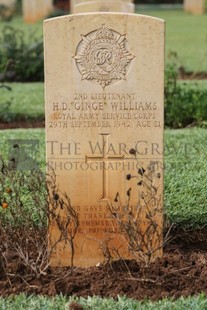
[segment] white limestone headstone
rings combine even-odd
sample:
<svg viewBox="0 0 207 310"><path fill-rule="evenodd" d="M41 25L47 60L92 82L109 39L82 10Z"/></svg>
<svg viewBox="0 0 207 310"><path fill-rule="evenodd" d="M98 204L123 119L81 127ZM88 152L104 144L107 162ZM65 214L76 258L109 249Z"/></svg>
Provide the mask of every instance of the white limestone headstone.
<svg viewBox="0 0 207 310"><path fill-rule="evenodd" d="M23 14L23 18L26 23L33 23L46 17L53 11L53 1L51 0L23 0L22 3Z"/></svg>
<svg viewBox="0 0 207 310"><path fill-rule="evenodd" d="M163 194L163 136L164 50L164 21L160 19L141 15L112 13L91 13L87 14L72 15L46 20L44 24L46 135L48 174L55 170L58 189L70 197L71 205L79 217L79 226L74 241L74 266L91 266L104 261L104 256L100 245L106 244L115 260L118 254L125 259L133 256L129 249L131 241L121 232L117 220L126 211L129 218L133 213L133 218L140 236L135 241L155 257L162 255L162 216ZM50 246L56 246L50 262L54 266L67 266L71 264L71 245L64 241L56 243L61 235L55 221L50 226ZM149 228L151 224L157 231L153 233ZM60 213L64 213L64 205Z"/></svg>
<svg viewBox="0 0 207 310"><path fill-rule="evenodd" d="M201 15L205 13L206 5L206 1L204 0L184 0L184 8L185 12L190 13L194 15Z"/></svg>

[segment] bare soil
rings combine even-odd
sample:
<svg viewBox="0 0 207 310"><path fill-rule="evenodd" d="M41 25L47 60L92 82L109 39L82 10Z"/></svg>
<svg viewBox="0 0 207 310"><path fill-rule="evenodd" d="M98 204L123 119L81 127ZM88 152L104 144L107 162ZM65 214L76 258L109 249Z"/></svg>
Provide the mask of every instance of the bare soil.
<svg viewBox="0 0 207 310"><path fill-rule="evenodd" d="M186 72L184 67L180 67L179 70L179 74L178 78L182 80L206 80L207 78L207 73L205 72Z"/></svg>
<svg viewBox="0 0 207 310"><path fill-rule="evenodd" d="M7 296L11 294L16 294L24 292L28 294L38 294L52 296L61 293L65 295L73 295L86 297L95 295L103 297L110 297L117 298L117 295L125 295L132 298L140 300L147 298L153 300L157 300L166 297L172 297L177 298L181 296L188 296L203 292L207 295L207 241L206 237L207 229L194 231L174 230L171 234L171 240L165 248L163 258L159 259L155 262L146 267L141 264L134 261L118 261L105 264L98 267L84 268L75 268L72 270L69 268L49 268L46 275L38 278L32 275L27 276L27 282L24 282L24 270L20 267L13 268L17 264L13 256L11 267L11 273L13 277L7 277L0 268L0 296Z"/></svg>
<svg viewBox="0 0 207 310"><path fill-rule="evenodd" d="M0 130L10 129L25 128L43 128L45 127L45 123L44 121L34 120L28 121L30 120L17 120L19 121L5 122L1 121L0 124Z"/></svg>

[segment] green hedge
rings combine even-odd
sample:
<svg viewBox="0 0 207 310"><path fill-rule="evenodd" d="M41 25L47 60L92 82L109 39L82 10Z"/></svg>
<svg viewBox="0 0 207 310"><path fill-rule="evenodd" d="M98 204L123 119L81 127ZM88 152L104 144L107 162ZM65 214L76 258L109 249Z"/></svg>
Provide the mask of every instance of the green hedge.
<svg viewBox="0 0 207 310"><path fill-rule="evenodd" d="M31 33L27 36L24 31L20 30L15 30L12 26L6 25L3 29L0 35L0 81L19 81L23 82L34 81L43 81L44 76L43 67L44 60L43 59L43 45L42 38L36 38L35 33Z"/></svg>
<svg viewBox="0 0 207 310"><path fill-rule="evenodd" d="M175 65L170 65L166 68L165 77L165 126L172 128L182 128L188 126L199 126L206 127L207 123L207 88L199 88L196 83L178 83L178 74Z"/></svg>

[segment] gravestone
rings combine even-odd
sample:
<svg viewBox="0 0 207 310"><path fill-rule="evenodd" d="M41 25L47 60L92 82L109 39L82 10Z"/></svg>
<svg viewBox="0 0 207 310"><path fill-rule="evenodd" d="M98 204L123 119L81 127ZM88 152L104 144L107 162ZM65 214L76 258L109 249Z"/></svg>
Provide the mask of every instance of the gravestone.
<svg viewBox="0 0 207 310"><path fill-rule="evenodd" d="M45 0L43 1L44 13L45 11L44 15L45 13L44 17L49 15L54 9L53 0Z"/></svg>
<svg viewBox="0 0 207 310"><path fill-rule="evenodd" d="M14 12L15 10L16 0L0 0L0 18L2 14L5 18L10 18Z"/></svg>
<svg viewBox="0 0 207 310"><path fill-rule="evenodd" d="M185 12L190 13L196 15L201 15L205 13L205 10L206 0L184 0L184 8Z"/></svg>
<svg viewBox="0 0 207 310"><path fill-rule="evenodd" d="M15 5L16 1L17 0L0 0L0 5L3 5L9 7L13 7Z"/></svg>
<svg viewBox="0 0 207 310"><path fill-rule="evenodd" d="M48 175L52 175L55 171L57 187L61 193L66 193L70 200L71 205L78 217L79 224L74 240L74 266L92 266L104 261L107 255L116 259L122 257L127 259L136 256L141 259L142 253L150 252L154 258L162 255L162 227L163 173L162 169L163 155L163 124L164 54L164 21L160 19L141 15L110 13L92 13L88 14L72 15L44 21L45 71L46 138ZM50 248L54 250L51 259L51 266L67 266L71 264L71 245L63 240L59 242L60 230L55 220L51 220L49 231ZM132 238L142 250L138 253L129 249L132 245ZM62 203L59 215L67 222L66 212ZM125 227L129 227L129 231L122 232ZM130 228L134 232L130 238ZM53 192L57 200L60 197ZM152 229L156 228L153 234Z"/></svg>
<svg viewBox="0 0 207 310"><path fill-rule="evenodd" d="M51 0L23 0L22 3L23 14L23 18L26 23L34 23L39 20L42 19L50 14L53 10L53 1Z"/></svg>
<svg viewBox="0 0 207 310"><path fill-rule="evenodd" d="M130 13L134 13L135 7L133 2L129 0L104 0L106 1L100 0L93 0L89 1L85 0L73 0L71 4L71 13L74 14L80 13L95 12L117 12Z"/></svg>

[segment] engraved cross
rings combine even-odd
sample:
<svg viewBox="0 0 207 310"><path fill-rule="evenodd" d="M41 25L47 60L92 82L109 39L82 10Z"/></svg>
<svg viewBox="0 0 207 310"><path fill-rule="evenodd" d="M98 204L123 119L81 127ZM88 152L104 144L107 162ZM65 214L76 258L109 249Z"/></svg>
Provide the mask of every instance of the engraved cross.
<svg viewBox="0 0 207 310"><path fill-rule="evenodd" d="M102 137L102 153L99 157L99 155L94 155L87 156L86 154L86 163L90 161L102 162L103 164L103 176L102 174L103 182L102 195L101 200L108 199L108 171L105 166L106 164L106 163L114 161L125 160L124 157L124 155L116 156L109 156L107 151L109 146L108 139L109 137L109 133L102 133L100 134Z"/></svg>

